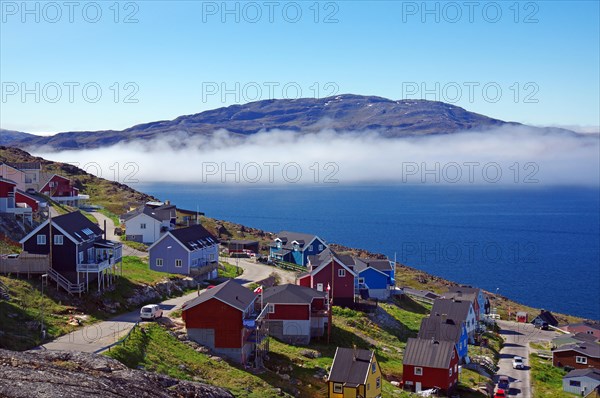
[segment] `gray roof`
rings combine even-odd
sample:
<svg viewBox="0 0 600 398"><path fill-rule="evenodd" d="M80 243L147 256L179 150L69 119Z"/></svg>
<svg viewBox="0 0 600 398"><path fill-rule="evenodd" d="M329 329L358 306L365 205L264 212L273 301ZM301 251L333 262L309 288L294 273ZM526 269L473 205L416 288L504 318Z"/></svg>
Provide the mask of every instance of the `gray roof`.
<svg viewBox="0 0 600 398"><path fill-rule="evenodd" d="M185 303L182 308L186 310L214 298L219 300L241 311L243 311L250 306L257 296L254 293L233 280L229 280L211 289L207 289L195 298Z"/></svg>
<svg viewBox="0 0 600 398"><path fill-rule="evenodd" d="M295 304L310 304L314 298L326 298L326 292L320 292L314 289L307 287L291 284L284 284L265 289L263 295L263 302L268 303Z"/></svg>
<svg viewBox="0 0 600 398"><path fill-rule="evenodd" d="M581 354L591 357L596 358L600 358L600 344L593 342L582 342L580 343L572 344L568 344L555 349L553 352L557 352L574 351Z"/></svg>
<svg viewBox="0 0 600 398"><path fill-rule="evenodd" d="M456 322L463 322L467 320L469 312L469 308L472 306L470 301L464 301L452 299L437 298L434 302L431 311L431 315L445 315Z"/></svg>
<svg viewBox="0 0 600 398"><path fill-rule="evenodd" d="M448 289L448 292L460 292L468 294L478 294L482 290L479 288L468 286L453 286Z"/></svg>
<svg viewBox="0 0 600 398"><path fill-rule="evenodd" d="M578 333L572 334L561 335L552 339L552 344L559 347L568 344L574 344L580 342L595 342L599 340L598 337L591 334L583 333Z"/></svg>
<svg viewBox="0 0 600 398"><path fill-rule="evenodd" d="M477 293L455 292L447 292L443 294L442 298L461 300L468 301L472 303L474 303L478 301L478 297Z"/></svg>
<svg viewBox="0 0 600 398"><path fill-rule="evenodd" d="M218 240L208 231L202 225L194 225L187 227L169 231L169 234L191 251L198 250L218 243Z"/></svg>
<svg viewBox="0 0 600 398"><path fill-rule="evenodd" d="M569 327L586 326L593 329L600 330L600 323L594 322L584 322L586 321L582 322L569 324L566 326Z"/></svg>
<svg viewBox="0 0 600 398"><path fill-rule="evenodd" d="M440 297L440 295L434 292L429 291L425 290L421 290L408 287L402 287L403 290L405 294L412 295L419 297L429 298L431 299L435 299Z"/></svg>
<svg viewBox="0 0 600 398"><path fill-rule="evenodd" d="M347 386L354 387L365 383L368 374L370 370L371 359L374 355L373 351L362 349L345 348L337 347L334 359L328 380L331 382L343 383Z"/></svg>
<svg viewBox="0 0 600 398"><path fill-rule="evenodd" d="M305 245L309 244L317 235L287 231L282 231L277 234L277 238L282 241L282 248L289 249L287 250L292 250L293 248L292 242L297 241L301 250L303 250Z"/></svg>
<svg viewBox="0 0 600 398"><path fill-rule="evenodd" d="M135 209L121 216L124 221L131 219L136 216L143 213L159 221L165 221L177 218L176 217L176 205L163 205L156 207L150 206L146 204Z"/></svg>
<svg viewBox="0 0 600 398"><path fill-rule="evenodd" d="M372 268L381 271L392 271L392 266L389 260L366 258L352 257L352 261L354 265L354 269L358 272L362 272L364 270L368 268Z"/></svg>
<svg viewBox="0 0 600 398"><path fill-rule="evenodd" d="M409 338L405 349L403 363L406 365L425 367L446 369L449 368L454 350L455 343L451 341L440 341L432 339Z"/></svg>
<svg viewBox="0 0 600 398"><path fill-rule="evenodd" d="M433 315L422 319L421 325L418 334L418 338L425 339L429 339L451 341L455 343L459 343L462 333L462 323L457 323L453 320L448 318L444 320L441 316L437 316Z"/></svg>
<svg viewBox="0 0 600 398"><path fill-rule="evenodd" d="M345 264L349 269L354 269L354 262L353 257L345 254L339 254L329 248L325 248L322 252L317 255L308 256L308 259L314 270L320 266L325 263L331 262L332 256L340 263Z"/></svg>
<svg viewBox="0 0 600 398"><path fill-rule="evenodd" d="M584 369L576 369L571 371L566 375L562 378L584 377L589 377L600 382L600 369L592 368L588 368Z"/></svg>

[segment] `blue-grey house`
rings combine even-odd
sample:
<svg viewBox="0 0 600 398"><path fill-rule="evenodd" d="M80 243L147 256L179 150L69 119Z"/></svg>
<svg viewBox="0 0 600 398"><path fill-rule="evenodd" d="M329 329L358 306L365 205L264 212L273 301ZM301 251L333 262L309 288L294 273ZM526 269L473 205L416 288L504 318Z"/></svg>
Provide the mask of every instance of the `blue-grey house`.
<svg viewBox="0 0 600 398"><path fill-rule="evenodd" d="M177 229L169 231L149 247L149 261L150 269L155 271L189 275L195 277L202 277L205 279L213 279L217 277L218 258L219 248L218 240L208 231L200 225L194 225L189 227Z"/></svg>
<svg viewBox="0 0 600 398"><path fill-rule="evenodd" d="M357 294L364 298L374 298L383 300L388 299L395 286L395 276L393 263L389 260L377 259L366 259L355 257L353 258L354 266L354 270L358 275L356 284Z"/></svg>
<svg viewBox="0 0 600 398"><path fill-rule="evenodd" d="M326 243L316 235L285 231L281 231L270 245L270 252L269 257L275 261L282 261L291 263L302 266L308 265L308 257L319 254L328 247Z"/></svg>
<svg viewBox="0 0 600 398"><path fill-rule="evenodd" d="M459 363L464 363L468 355L468 335L466 326L464 322L457 321L442 315L430 315L430 316L422 319L421 325L418 334L418 338L440 341L450 341L454 342L459 358Z"/></svg>
<svg viewBox="0 0 600 398"><path fill-rule="evenodd" d="M489 299L483 291L482 289L470 287L471 286L454 286L449 288L448 293L443 294L445 298L453 298L461 300L467 299L472 302L474 309L477 309L476 317L478 321L484 319L486 315L490 313L491 308Z"/></svg>

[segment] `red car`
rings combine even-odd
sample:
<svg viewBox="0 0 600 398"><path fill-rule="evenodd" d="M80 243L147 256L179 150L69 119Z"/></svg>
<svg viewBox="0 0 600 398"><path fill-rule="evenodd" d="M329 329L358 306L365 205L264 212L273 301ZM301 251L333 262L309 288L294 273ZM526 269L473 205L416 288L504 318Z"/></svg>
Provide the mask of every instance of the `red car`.
<svg viewBox="0 0 600 398"><path fill-rule="evenodd" d="M498 389L495 394L494 397L495 398L506 398L506 394L504 389Z"/></svg>

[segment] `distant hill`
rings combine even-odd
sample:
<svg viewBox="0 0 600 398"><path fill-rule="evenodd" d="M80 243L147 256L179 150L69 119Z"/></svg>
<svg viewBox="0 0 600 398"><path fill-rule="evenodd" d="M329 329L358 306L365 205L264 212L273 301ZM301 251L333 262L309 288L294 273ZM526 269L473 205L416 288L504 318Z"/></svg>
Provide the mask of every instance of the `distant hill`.
<svg viewBox="0 0 600 398"><path fill-rule="evenodd" d="M36 162L41 164L44 172L59 174L71 178L74 182L75 186L80 189L81 193L90 195L94 204L102 205L111 211L117 214L121 214L129 210L129 205L135 205L157 199L149 195L137 191L126 185L94 176L75 166L69 164L56 162L33 156L27 152L17 148L0 146L0 163L5 162Z"/></svg>
<svg viewBox="0 0 600 398"><path fill-rule="evenodd" d="M243 137L265 130L282 129L303 133L316 132L328 127L339 131L353 131L374 130L386 137L398 137L453 133L468 130L479 130L483 131L502 126L519 126L519 123L507 122L471 112L459 107L441 102L422 100L391 100L379 97L346 94L328 98L278 99L253 102L242 105L233 105L190 115L182 116L170 121L160 121L137 125L121 131L108 130L104 131L65 132L50 136L36 136L24 133L0 130L1 144L28 148L46 145L58 149L72 149L95 148L113 145L119 142L153 138L183 132L188 134L209 136L219 129L224 129ZM573 132L557 129L545 129L555 131Z"/></svg>

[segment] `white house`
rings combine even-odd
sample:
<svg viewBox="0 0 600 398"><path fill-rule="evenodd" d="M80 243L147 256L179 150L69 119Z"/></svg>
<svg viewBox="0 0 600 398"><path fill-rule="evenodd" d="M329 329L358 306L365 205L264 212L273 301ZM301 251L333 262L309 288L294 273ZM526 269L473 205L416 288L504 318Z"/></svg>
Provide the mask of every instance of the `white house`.
<svg viewBox="0 0 600 398"><path fill-rule="evenodd" d="M173 229L177 219L176 209L175 205L165 204L157 207L147 204L122 216L121 219L125 223L127 240L150 244L155 242L167 232Z"/></svg>
<svg viewBox="0 0 600 398"><path fill-rule="evenodd" d="M430 314L442 317L442 319L446 318L454 320L456 322L464 322L470 342L474 341L474 336L477 326L477 322L475 312L472 303L466 300L449 299L443 298L435 298Z"/></svg>

